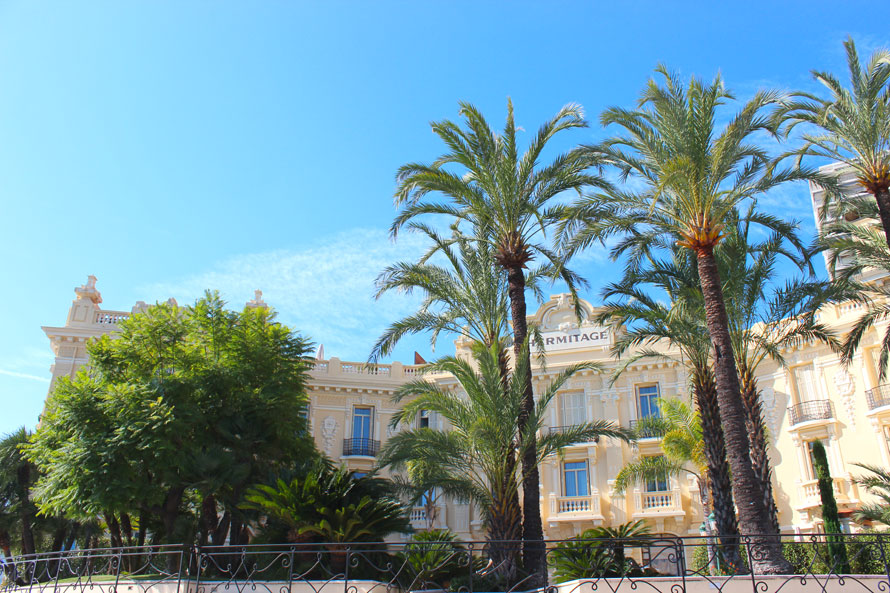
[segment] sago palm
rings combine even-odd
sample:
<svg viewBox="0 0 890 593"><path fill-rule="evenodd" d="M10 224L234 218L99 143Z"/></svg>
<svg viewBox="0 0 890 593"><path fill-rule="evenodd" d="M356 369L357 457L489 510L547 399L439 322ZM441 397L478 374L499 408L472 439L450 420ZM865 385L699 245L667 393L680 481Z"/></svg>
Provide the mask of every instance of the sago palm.
<svg viewBox="0 0 890 593"><path fill-rule="evenodd" d="M599 321L627 327L612 347L616 356L630 355L616 370L616 378L634 361L646 358L670 358L664 347L676 348L679 354L672 359L686 368L690 378L690 388L699 416L704 457L707 463L707 487L718 533L723 540L722 555L730 565L742 567L738 544L739 534L732 493L732 483L727 459L704 311L698 280L695 256L675 246L669 260L647 259L645 264L629 269L619 282L608 286L603 294L607 300ZM665 304L656 295L660 292L667 294L671 303Z"/></svg>
<svg viewBox="0 0 890 593"><path fill-rule="evenodd" d="M518 567L514 550L504 541L517 540L521 532L520 510L514 502L519 483L526 478L523 467L518 467L515 454L522 456L533 450L536 467L546 457L573 443L587 441L597 437L610 437L629 440L628 431L605 421L580 424L560 433L541 431L549 407L557 393L576 371L595 368L593 364L574 365L562 371L542 392L528 420L527 430L521 430L520 420L524 408L527 356L521 358L504 389L497 346L474 349L473 362L448 356L426 367L425 372L449 372L457 381L460 389L452 391L422 379L408 383L399 388L395 396L397 402L406 402L392 420L394 424L411 425L420 409L436 412L449 423L449 429L415 428L398 433L385 444L379 455L379 463L398 471L407 470L418 487L425 489L438 488L443 494L474 503L485 519L492 560L502 573L512 577Z"/></svg>
<svg viewBox="0 0 890 593"><path fill-rule="evenodd" d="M536 258L549 267L554 278L561 278L574 296L580 279L566 268L564 259L549 245L548 232L562 217L562 208L556 200L565 192L608 186L602 178L589 172L597 157L588 151L574 149L557 156L544 165L540 161L551 139L565 131L586 127L581 107L568 104L540 128L523 153L519 147L512 103L508 101L507 120L502 133L495 132L478 109L469 103L460 103L461 124L446 120L432 123L433 132L446 144L447 152L429 164L409 163L398 169L395 203L402 208L391 228L393 236L407 224L424 215L440 215L454 219L479 241L491 245L496 260L506 273L513 335L514 360L519 361L527 335L525 269ZM523 456L523 535L526 566L538 574L541 584L546 581L546 567L539 499L540 493L538 469L534 463L536 456L533 445ZM520 419L520 427L523 434L534 411L530 364L526 364L525 398Z"/></svg>
<svg viewBox="0 0 890 593"><path fill-rule="evenodd" d="M791 569L781 553L777 533L763 504L762 490L749 458L750 447L725 302L715 251L723 238L728 217L738 206L789 180L801 179L803 172L777 170L766 149L756 145L756 136L769 130L768 111L780 97L772 92L759 91L720 129L717 123L719 108L734 96L725 88L719 76L709 85L693 77L687 87L663 67L657 68L664 81L649 80L636 111L613 107L602 114L602 123L619 127L622 133L590 149L640 184L579 200L563 228L566 246L571 251L614 235L622 238L612 253L631 255L631 265L653 250L676 244L691 251L695 256L713 354L719 405L742 532L752 535L763 553L757 553L757 569L765 573L783 573Z"/></svg>
<svg viewBox="0 0 890 593"><path fill-rule="evenodd" d="M858 183L873 197L877 205L886 243L890 246L890 83L890 52L884 49L875 50L864 69L853 40L849 37L844 43L850 80L849 89L836 77L829 72L813 71L813 77L827 89L828 97L824 98L811 93L799 92L776 113L776 122L786 122L785 133L789 133L798 125L805 124L814 131L804 132L802 147L788 154L797 157L798 163L805 156L810 155L843 162L855 171ZM841 213L846 209L844 204L839 202L845 196L831 179L821 180Z"/></svg>

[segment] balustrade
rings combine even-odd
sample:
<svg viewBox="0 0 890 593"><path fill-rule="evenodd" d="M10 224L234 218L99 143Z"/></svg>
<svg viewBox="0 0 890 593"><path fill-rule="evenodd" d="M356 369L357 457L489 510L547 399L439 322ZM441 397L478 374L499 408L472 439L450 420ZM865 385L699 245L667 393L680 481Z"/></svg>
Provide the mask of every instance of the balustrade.
<svg viewBox="0 0 890 593"><path fill-rule="evenodd" d="M791 426L804 422L818 420L829 420L834 418L833 403L829 400L812 400L799 403L788 408Z"/></svg>
<svg viewBox="0 0 890 593"><path fill-rule="evenodd" d="M890 384L883 384L866 391L866 397L869 410L874 410L881 407L890 406Z"/></svg>

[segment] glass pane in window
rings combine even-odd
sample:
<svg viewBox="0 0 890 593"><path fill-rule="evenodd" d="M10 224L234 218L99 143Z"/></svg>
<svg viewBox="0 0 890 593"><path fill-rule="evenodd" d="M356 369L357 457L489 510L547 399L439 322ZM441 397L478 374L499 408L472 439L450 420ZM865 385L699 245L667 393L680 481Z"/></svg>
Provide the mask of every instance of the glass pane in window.
<svg viewBox="0 0 890 593"><path fill-rule="evenodd" d="M638 387L638 394L640 418L655 417L659 417L660 413L657 406L657 400L659 396L659 389L657 384Z"/></svg>
<svg viewBox="0 0 890 593"><path fill-rule="evenodd" d="M354 413L352 439L371 439L371 408L355 408Z"/></svg>
<svg viewBox="0 0 890 593"><path fill-rule="evenodd" d="M564 478L565 482L564 487L565 496L569 497L584 496L588 496L588 473L586 460L578 462L567 462L564 466Z"/></svg>

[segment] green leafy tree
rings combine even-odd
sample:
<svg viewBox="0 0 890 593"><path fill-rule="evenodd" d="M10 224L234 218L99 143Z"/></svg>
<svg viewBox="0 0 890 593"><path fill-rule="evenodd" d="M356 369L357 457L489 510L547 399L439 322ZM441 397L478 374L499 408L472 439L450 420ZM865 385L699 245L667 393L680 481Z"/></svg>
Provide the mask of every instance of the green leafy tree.
<svg viewBox="0 0 890 593"><path fill-rule="evenodd" d="M786 135L801 124L815 131L803 133L803 145L788 154L797 157L798 163L804 156L818 156L845 163L856 172L858 182L872 197L876 205L886 244L890 245L890 138L890 54L886 49L875 50L864 69L853 40L849 38L844 42L849 76L849 88L845 87L838 78L829 72L813 71L813 76L828 92L827 99L811 93L799 92L775 114L776 121L786 123ZM848 200L832 179L820 179L838 213L858 210L861 206L858 200Z"/></svg>
<svg viewBox="0 0 890 593"><path fill-rule="evenodd" d="M666 476L677 477L688 474L694 476L700 485L700 493L702 505L706 512L710 511L710 505L707 499L707 461L704 451L700 416L690 405L678 398L659 398L658 403L660 416L640 419L634 429L636 439L654 436L661 438L661 448L664 454L660 456L644 456L625 464L615 478L615 492L625 492L632 484L643 484L650 480L662 479Z"/></svg>
<svg viewBox="0 0 890 593"><path fill-rule="evenodd" d="M551 140L564 131L586 127L581 108L576 105L567 105L542 126L522 154L519 149L512 102L508 102L507 121L502 133L494 132L480 111L471 104L461 102L462 125L447 120L431 124L433 131L447 146L448 151L430 164L410 163L399 168L396 204L402 207L391 228L393 235L419 217L426 215L441 215L452 218L471 229L474 240L492 246L495 259L506 273L513 338L514 359L519 369L522 356L530 356L523 348L528 336L526 298L526 268L536 258L544 262L552 277L562 279L574 296L580 279L568 270L562 257L548 244L548 232L562 217L562 208L555 201L562 193L607 185L602 178L589 172L594 163L590 152L574 149L559 155L542 166L541 157ZM523 533L525 566L535 573L542 586L546 581L546 563L539 501L540 491L534 444L523 455ZM526 361L525 397L520 420L520 431L530 431L535 406L531 382L531 365Z"/></svg>
<svg viewBox="0 0 890 593"><path fill-rule="evenodd" d="M563 227L564 243L570 252L613 236L621 236L612 255L629 254L631 267L650 252L677 244L695 255L709 337L712 345L718 399L741 531L753 537L760 551L756 559L758 573L787 573L788 565L777 543L776 532L764 504L762 488L749 458L750 445L723 288L715 251L723 238L730 214L744 203L785 182L805 177L800 171L778 171L766 149L757 145L755 136L769 130L768 110L777 104L778 94L758 91L721 130L716 123L719 107L734 98L718 76L710 85L692 77L688 87L661 65L657 70L664 83L649 80L637 109L610 108L601 117L603 124L619 126L621 133L590 149L617 167L624 177L632 177L641 183L641 189L617 189L579 200Z"/></svg>
<svg viewBox="0 0 890 593"><path fill-rule="evenodd" d="M484 567L481 558L472 558L471 554L452 531L445 529L433 529L413 534L411 540L397 556L402 571L400 575L403 590L423 590L448 588L453 578L465 575L470 576Z"/></svg>
<svg viewBox="0 0 890 593"><path fill-rule="evenodd" d="M137 515L140 532L154 520L158 523L155 533L168 542L191 541L200 526L187 512L186 501L196 496L201 502L203 518L235 544L247 541L245 518L238 506L247 485L264 480L277 469L314 452L301 412L304 408L310 343L276 321L273 312L264 308L246 308L240 312L227 311L219 296L210 292L192 306L156 305L125 320L114 340L108 336L87 344L91 363L72 380L62 379L49 397L42 423L25 452L42 472L33 491L41 511L79 518L104 517L114 545L122 545L125 528Z"/></svg>
<svg viewBox="0 0 890 593"><path fill-rule="evenodd" d="M393 436L382 449L379 458L380 466L389 466L398 471L407 470L412 481L423 489L439 488L443 494L474 503L484 517L489 543L489 554L498 572L512 579L517 575L516 551L502 542L518 539L519 509L515 505L515 494L524 475L510 452L534 449L537 463L568 445L603 436L629 440L628 431L604 421L582 424L560 433L547 433L537 436L543 425L547 409L558 391L574 373L583 368L595 368L590 363L566 368L544 389L529 420L532 430L520 430L520 417L523 409L527 358L520 358L506 390L503 384L497 347L474 349L473 362L452 357L446 357L426 367L425 372L448 372L456 378L462 393L454 392L422 379L405 384L396 392L395 401L405 403L393 419L394 424L411 425L419 410L429 410L437 413L451 425L447 430L424 427L405 430Z"/></svg>
<svg viewBox="0 0 890 593"><path fill-rule="evenodd" d="M832 559L831 571L840 574L849 574L850 570L844 539L838 535L842 533L834 491L833 480L831 476L825 449L821 441L817 440L813 444L813 464L817 477L822 509L823 529L827 535L829 552Z"/></svg>

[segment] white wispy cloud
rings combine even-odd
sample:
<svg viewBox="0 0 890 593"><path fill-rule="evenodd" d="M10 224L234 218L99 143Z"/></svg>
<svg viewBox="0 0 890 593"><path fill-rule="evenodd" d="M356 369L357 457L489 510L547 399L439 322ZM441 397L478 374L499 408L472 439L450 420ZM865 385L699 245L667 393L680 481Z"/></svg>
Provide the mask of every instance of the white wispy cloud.
<svg viewBox="0 0 890 593"><path fill-rule="evenodd" d="M11 376L9 377L19 378L46 383L50 383L50 378L14 371L4 369L0 369L0 375Z"/></svg>
<svg viewBox="0 0 890 593"><path fill-rule="evenodd" d="M388 294L374 301L374 280L386 266L402 260L416 260L426 249L424 237L404 233L394 244L383 229L355 229L340 233L309 248L240 255L213 265L210 269L182 279L143 287L141 292L153 300L164 300L172 295L181 304L190 303L202 295L205 289L218 289L234 309L253 297L254 289L261 289L265 300L279 312L279 319L325 347L325 355L360 361L366 359L375 340L388 324L416 309L419 297L400 294Z"/></svg>

